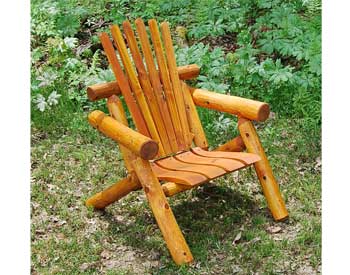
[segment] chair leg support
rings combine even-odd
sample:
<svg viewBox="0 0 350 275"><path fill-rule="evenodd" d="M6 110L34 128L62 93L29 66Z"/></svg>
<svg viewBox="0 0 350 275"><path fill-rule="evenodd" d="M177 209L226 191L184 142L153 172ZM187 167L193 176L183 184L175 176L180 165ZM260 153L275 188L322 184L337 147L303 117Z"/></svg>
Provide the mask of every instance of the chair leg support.
<svg viewBox="0 0 350 275"><path fill-rule="evenodd" d="M112 203L116 201L130 193L130 192L141 188L140 184L136 177L136 175L132 173L127 177L114 184L108 188L98 193L86 200L86 206L92 206L96 209L103 209Z"/></svg>
<svg viewBox="0 0 350 275"><path fill-rule="evenodd" d="M219 151L234 152L241 152L245 150L246 148L246 147L241 136L238 136L233 139L220 146L213 150L215 151Z"/></svg>
<svg viewBox="0 0 350 275"><path fill-rule="evenodd" d="M238 126L239 130L248 152L257 154L261 157L260 161L254 164L255 169L263 190L264 195L266 198L268 206L273 216L276 221L280 221L285 219L289 216L287 211L276 180L274 176L270 165L268 160L252 122L244 118L239 118Z"/></svg>
<svg viewBox="0 0 350 275"><path fill-rule="evenodd" d="M143 188L151 208L171 255L177 265L192 262L193 257L184 237L178 225L173 213L165 196L161 186L158 180L154 174L148 161L146 161L140 158L138 158L132 162L135 171Z"/></svg>

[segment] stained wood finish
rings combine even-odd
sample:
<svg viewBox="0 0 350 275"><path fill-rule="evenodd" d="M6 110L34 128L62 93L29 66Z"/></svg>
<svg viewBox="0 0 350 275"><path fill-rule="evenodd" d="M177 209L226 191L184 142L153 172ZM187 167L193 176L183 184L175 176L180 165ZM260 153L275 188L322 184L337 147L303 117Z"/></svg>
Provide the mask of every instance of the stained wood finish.
<svg viewBox="0 0 350 275"><path fill-rule="evenodd" d="M136 127L140 133L146 136L151 137L142 114L133 96L127 79L122 69L116 56L115 51L113 45L108 36L107 33L101 33L100 38L101 42L110 65L118 82L123 96L129 109Z"/></svg>
<svg viewBox="0 0 350 275"><path fill-rule="evenodd" d="M112 95L107 101L107 107L111 116L119 122L128 127L129 126L121 100L116 95ZM129 173L133 170L131 163L131 162L138 156L126 147L119 143L119 147L124 159L125 166L127 169Z"/></svg>
<svg viewBox="0 0 350 275"><path fill-rule="evenodd" d="M87 87L87 93L89 100L94 101L102 99L107 98L113 95L117 95L121 94L121 91L117 81L111 81L111 82L95 84ZM191 65L179 66L177 69L179 76L180 80L186 80L193 79L199 76L200 68L198 65L194 64L189 64Z"/></svg>
<svg viewBox="0 0 350 275"><path fill-rule="evenodd" d="M175 131L176 139L178 144L179 150L183 150L187 148L185 138L184 140L182 125L181 127L181 122L178 111L173 91L166 60L164 54L164 50L162 44L156 20L149 20L149 27L156 57L161 78L161 81L163 85L163 89L172 120L173 126Z"/></svg>
<svg viewBox="0 0 350 275"><path fill-rule="evenodd" d="M204 182L209 181L207 177L201 174L187 171L179 171L166 169L160 166L155 163L151 163L151 166L153 171L159 180L169 181L185 185L194 186Z"/></svg>
<svg viewBox="0 0 350 275"><path fill-rule="evenodd" d="M233 152L210 151L206 151L198 147L194 148L191 148L191 151L196 154L202 156L210 158L220 158L231 159L239 161L246 165L252 164L260 160L262 158L256 154L251 153Z"/></svg>
<svg viewBox="0 0 350 275"><path fill-rule="evenodd" d="M225 170L227 172L231 172L246 166L246 165L239 161L237 161L232 159L214 158L210 158L197 155L192 152L187 152L176 155L174 158L182 162L190 164L194 164L192 163L199 164L209 166L213 166L218 167Z"/></svg>
<svg viewBox="0 0 350 275"><path fill-rule="evenodd" d="M220 146L213 150L215 151L219 151L234 152L241 152L246 149L245 145L241 136L237 136L237 137Z"/></svg>
<svg viewBox="0 0 350 275"><path fill-rule="evenodd" d="M224 112L230 113L235 115L244 117L251 120L261 121L265 121L268 117L270 112L269 105L266 103L248 99L235 96L226 95L208 91L203 89L193 89L192 94L195 104L199 106Z"/></svg>
<svg viewBox="0 0 350 275"><path fill-rule="evenodd" d="M154 141L138 132L133 130L109 116L105 115L102 111L97 111L97 110L90 113L88 117L89 122L92 126L96 128L105 135L110 138L121 144L136 154L144 159L153 159L157 155L158 151L158 144Z"/></svg>
<svg viewBox="0 0 350 275"><path fill-rule="evenodd" d="M129 48L133 58L138 74L138 78L142 87L142 89L147 99L150 110L152 114L153 119L157 127L158 133L161 139L161 142L164 148L165 154L169 154L173 152L169 141L167 133L161 113L154 93L151 84L139 50L135 36L129 21L123 21L123 29L127 39Z"/></svg>
<svg viewBox="0 0 350 275"><path fill-rule="evenodd" d="M178 129L177 135L175 132L175 126L172 119L174 117L176 120L176 114L173 109L170 110L164 93L160 79L160 74L157 70L155 65L150 43L148 37L144 23L140 18L135 21L137 31L145 61L147 66L149 77L157 100L158 106L162 115L165 125L170 144L174 153L180 150L178 144L177 137L181 134Z"/></svg>
<svg viewBox="0 0 350 275"><path fill-rule="evenodd" d="M135 171L142 185L152 211L166 243L172 257L176 264L181 264L191 262L193 257L184 237L177 223L173 213L158 180L152 172L149 162L138 158L133 163Z"/></svg>
<svg viewBox="0 0 350 275"><path fill-rule="evenodd" d="M198 164L196 163L190 163L190 164L180 161L173 157L168 157L168 158L157 161L156 160L156 164L162 167L170 170L181 171L194 172L205 176L209 179L212 179L225 174L227 172L223 169L215 166Z"/></svg>
<svg viewBox="0 0 350 275"><path fill-rule="evenodd" d="M251 121L244 118L239 118L239 122L238 127L241 134L243 140L247 148L248 152L256 154L260 156L261 160L254 164L255 169L260 182L270 210L275 220L279 221L288 218L288 213L284 201L279 190L278 184L273 174L272 169L262 146L259 139L254 126Z"/></svg>
<svg viewBox="0 0 350 275"><path fill-rule="evenodd" d="M185 185L195 186L203 183L222 175L245 167L259 160L260 158L254 154L246 153L215 152L205 151L198 147L193 151L183 152L178 154L173 157L169 157L155 161L151 165L154 173L159 179ZM210 153L205 156L197 155L203 151L203 154ZM174 185L173 188L177 189ZM183 190L179 190L180 193Z"/></svg>
<svg viewBox="0 0 350 275"><path fill-rule="evenodd" d="M132 191L137 190L140 188L140 183L134 179L136 177L133 175L129 175L128 177L121 180L114 184L108 188L98 193L86 200L86 206L90 206L95 208L96 209L103 209L112 203L118 200L128 194Z"/></svg>
<svg viewBox="0 0 350 275"><path fill-rule="evenodd" d="M163 41L165 48L167 63L173 90L173 95L174 93L177 108L181 124L182 131L184 138L185 143L187 148L191 147L192 141L187 118L186 114L182 88L178 74L177 69L175 54L171 37L170 32L169 26L167 22L163 22L161 25L161 30ZM152 20L152 24L156 24L156 20Z"/></svg>
<svg viewBox="0 0 350 275"><path fill-rule="evenodd" d="M203 148L208 148L208 142L206 138L205 133L200 120L196 107L193 101L192 96L188 87L185 82L182 82L182 88L185 105L187 118L190 128L191 133L193 133L194 137L194 142L196 146Z"/></svg>
<svg viewBox="0 0 350 275"><path fill-rule="evenodd" d="M148 104L137 77L136 73L133 68L131 61L129 57L122 33L117 25L113 25L110 29L114 40L117 46L119 54L122 60L124 67L135 97L137 101L149 130L152 139L159 142L159 150L160 156L165 154L163 146L155 124Z"/></svg>
<svg viewBox="0 0 350 275"><path fill-rule="evenodd" d="M163 191L166 196L169 197L179 193L196 187L198 185L192 185L194 186L189 185L179 184L172 182L167 182L162 185L162 187Z"/></svg>

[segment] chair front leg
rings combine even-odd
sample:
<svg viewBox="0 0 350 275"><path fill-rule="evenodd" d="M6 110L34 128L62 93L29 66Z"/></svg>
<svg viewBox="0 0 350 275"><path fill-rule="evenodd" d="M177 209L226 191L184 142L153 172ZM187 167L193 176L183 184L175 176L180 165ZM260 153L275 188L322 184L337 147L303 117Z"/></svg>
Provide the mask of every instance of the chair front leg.
<svg viewBox="0 0 350 275"><path fill-rule="evenodd" d="M145 193L153 213L172 257L176 264L179 265L193 261L193 257L184 237L176 221L175 217L165 196L161 186L157 178L152 171L149 161L144 160L140 158L133 161L133 166Z"/></svg>
<svg viewBox="0 0 350 275"><path fill-rule="evenodd" d="M273 174L272 169L262 146L253 124L250 120L243 118L239 118L238 126L240 133L248 152L250 153L254 153L260 156L262 159L254 164L255 169L263 190L264 195L267 201L268 206L273 216L276 221L280 221L286 219L288 215L284 201L279 190L277 182Z"/></svg>

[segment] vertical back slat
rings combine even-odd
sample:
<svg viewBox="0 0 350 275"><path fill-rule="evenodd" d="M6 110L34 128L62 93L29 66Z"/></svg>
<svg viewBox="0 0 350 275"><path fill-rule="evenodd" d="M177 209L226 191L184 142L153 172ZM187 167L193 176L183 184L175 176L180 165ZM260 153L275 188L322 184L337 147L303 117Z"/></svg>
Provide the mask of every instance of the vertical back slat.
<svg viewBox="0 0 350 275"><path fill-rule="evenodd" d="M101 33L100 38L101 42L110 64L115 76L117 80L123 96L128 106L136 127L141 134L151 137L142 114L133 96L127 79L117 59L115 51L111 41L106 33Z"/></svg>
<svg viewBox="0 0 350 275"><path fill-rule="evenodd" d="M173 152L179 151L178 143L177 142L177 137L175 133L172 118L170 114L169 107L165 98L162 87L159 77L159 74L155 66L150 44L144 23L141 19L137 19L135 22L138 35L148 71L150 80L161 112L163 117L168 136Z"/></svg>
<svg viewBox="0 0 350 275"><path fill-rule="evenodd" d="M192 96L188 87L185 82L181 81L182 87L182 91L184 96L184 100L185 104L187 117L190 129L194 136L194 142L196 146L203 148L208 148L208 144L198 113L195 105L193 101Z"/></svg>
<svg viewBox="0 0 350 275"><path fill-rule="evenodd" d="M119 54L124 65L124 68L128 76L130 84L145 120L152 138L160 143L159 146L159 151L160 155L164 155L165 153L155 124L152 117L150 110L143 93L135 71L134 70L130 59L127 50L121 31L117 25L112 25L110 29L114 40L116 44Z"/></svg>
<svg viewBox="0 0 350 275"><path fill-rule="evenodd" d="M186 143L183 135L183 131L176 104L175 98L173 92L165 57L163 52L163 48L156 20L149 20L149 26L151 34L151 38L153 43L161 79L165 93L166 98L169 108L172 119L176 137L180 150L186 149Z"/></svg>
<svg viewBox="0 0 350 275"><path fill-rule="evenodd" d="M180 80L178 74L175 55L172 42L169 26L167 22L163 22L161 25L161 31L166 54L168 67L172 84L173 91L175 98L179 116L181 123L183 134L187 148L191 146L192 140L186 115L186 111L184 101ZM152 23L155 24L157 23Z"/></svg>
<svg viewBox="0 0 350 275"><path fill-rule="evenodd" d="M165 125L154 93L146 70L142 59L133 30L129 21L123 21L123 27L124 33L126 37L130 51L133 57L135 66L137 70L140 83L144 93L147 99L153 119L155 123L160 137L166 154L169 154L173 152L169 141Z"/></svg>

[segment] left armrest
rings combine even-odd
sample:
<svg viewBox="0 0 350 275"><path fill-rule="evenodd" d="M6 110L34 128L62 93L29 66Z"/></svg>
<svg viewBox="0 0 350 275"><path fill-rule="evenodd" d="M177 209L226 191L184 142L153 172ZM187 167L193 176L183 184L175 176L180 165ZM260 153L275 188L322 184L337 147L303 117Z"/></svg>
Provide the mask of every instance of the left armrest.
<svg viewBox="0 0 350 275"><path fill-rule="evenodd" d="M269 104L262 102L235 96L226 95L208 91L202 89L192 88L191 90L193 99L195 104L199 106L207 108L225 112L244 117L250 120L260 121L264 121L268 118L270 111Z"/></svg>

